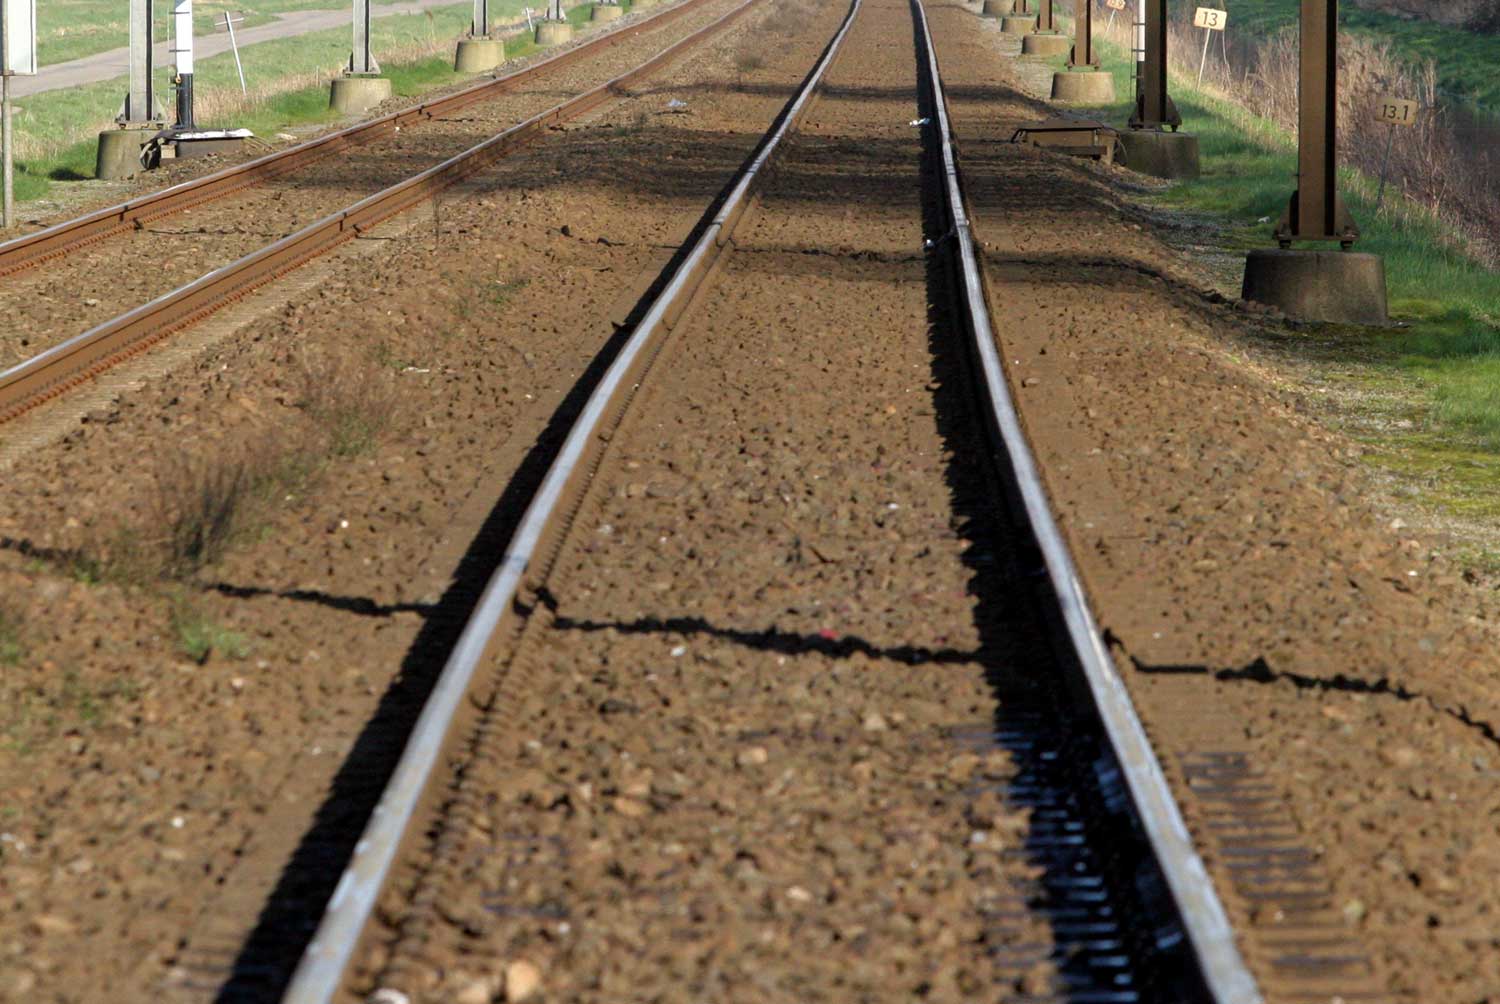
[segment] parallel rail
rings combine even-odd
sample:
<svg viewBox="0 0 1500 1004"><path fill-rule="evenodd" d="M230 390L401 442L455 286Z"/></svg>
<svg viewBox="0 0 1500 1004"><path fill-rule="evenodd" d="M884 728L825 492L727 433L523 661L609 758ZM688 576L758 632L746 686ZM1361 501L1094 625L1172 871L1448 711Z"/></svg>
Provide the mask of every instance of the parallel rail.
<svg viewBox="0 0 1500 1004"><path fill-rule="evenodd" d="M394 134L404 128L450 114L475 103L491 100L545 73L594 56L638 34L671 23L709 1L683 0L666 10L612 31L517 71L432 100L391 113L224 170L127 201L0 244L0 277L24 270L152 220L223 197L233 192L274 179L349 149Z"/></svg>
<svg viewBox="0 0 1500 1004"><path fill-rule="evenodd" d="M416 175L383 190L145 304L109 320L0 373L0 422L7 421L86 381L181 328L200 319L347 240L472 175L507 154L545 134L550 127L581 116L673 60L684 51L727 27L760 0L745 0L739 6L627 72L536 115ZM489 84L462 93L473 94ZM706 0L685 0L690 5Z"/></svg>
<svg viewBox="0 0 1500 1004"><path fill-rule="evenodd" d="M963 198L961 176L937 59L922 0L910 0L919 31L942 158L944 205L957 247L963 288L961 299L991 431L1006 457L1032 533L1040 547L1070 647L1085 680L1087 693L1121 771L1134 811L1170 891L1205 989L1216 1004L1261 1004L1261 993L1235 942L1234 933L1124 683L1109 656L1075 564L1051 510L1049 499L1011 397L992 327L979 260Z"/></svg>
<svg viewBox="0 0 1500 1004"><path fill-rule="evenodd" d="M503 619L517 602L524 580L544 552L542 542L571 508L567 503L587 482L603 444L599 436L611 418L617 418L659 349L718 262L786 136L797 125L852 24L862 0L854 0L840 28L719 209L632 332L585 405L527 510L437 681L413 729L402 756L282 1000L283 1004L327 1004L335 995L378 896L443 751L452 724L480 666L493 652Z"/></svg>
<svg viewBox="0 0 1500 1004"><path fill-rule="evenodd" d="M753 201L788 132L796 126L860 9L860 0L853 0L849 13L820 60L689 253L683 257L590 396L532 500L440 676L412 732L401 759L283 999L284 1004L324 1004L335 996L420 805L428 804L436 772L480 667L496 654L509 617L532 605L555 547L596 469L610 434L656 356L732 243L735 227ZM1259 1004L1261 996L1234 943L1232 931L1123 684L1110 662L1075 568L1056 523L1008 391L989 321L979 264L963 202L960 176L936 59L920 0L912 0L941 153L944 197L961 273L963 316L978 366L986 421L1008 460L1031 528L1040 545L1065 629L1062 640L1087 679L1085 690L1121 774L1132 813L1169 888L1180 928L1186 932L1199 997L1221 1004Z"/></svg>

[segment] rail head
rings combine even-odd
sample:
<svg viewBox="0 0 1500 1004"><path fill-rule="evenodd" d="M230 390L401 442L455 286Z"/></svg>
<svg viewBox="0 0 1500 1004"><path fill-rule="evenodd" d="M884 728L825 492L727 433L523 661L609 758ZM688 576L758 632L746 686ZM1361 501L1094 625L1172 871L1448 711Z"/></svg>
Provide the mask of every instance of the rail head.
<svg viewBox="0 0 1500 1004"><path fill-rule="evenodd" d="M440 675L409 738L396 769L373 814L282 999L282 1004L325 1004L333 999L443 750L446 734L507 611L514 607L524 578L536 559L546 531L575 477L585 469L587 455L614 403L629 390L650 347L659 338L676 306L693 294L694 281L722 249L727 230L753 195L753 185L808 103L852 25L862 0L852 0L848 13L819 60L727 197L634 329L588 399L526 511Z"/></svg>
<svg viewBox="0 0 1500 1004"><path fill-rule="evenodd" d="M922 0L909 0L919 27L942 160L942 186L962 271L963 303L992 428L1002 443L1029 522L1038 541L1072 649L1106 738L1119 765L1135 812L1169 888L1206 988L1215 1004L1262 1004L1262 995L1237 946L1231 926L1126 687L1106 649L1083 584L1052 510L1050 501L1011 396L992 327L978 257L965 206L957 157L937 58Z"/></svg>

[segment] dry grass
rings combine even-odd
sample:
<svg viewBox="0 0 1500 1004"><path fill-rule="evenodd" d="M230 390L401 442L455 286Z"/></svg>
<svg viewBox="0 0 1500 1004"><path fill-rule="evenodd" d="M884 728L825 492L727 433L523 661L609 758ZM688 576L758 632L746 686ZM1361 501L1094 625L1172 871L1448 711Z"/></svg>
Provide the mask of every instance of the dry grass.
<svg viewBox="0 0 1500 1004"><path fill-rule="evenodd" d="M72 571L78 578L142 587L187 579L222 559L234 545L249 536L265 521L274 502L289 494L307 494L331 461L354 457L370 451L395 417L399 402L392 374L374 358L331 356L305 357L300 365L299 405L308 421L248 432L241 439L190 452L171 453L158 461L151 492L133 519L98 532L79 547Z"/></svg>
<svg viewBox="0 0 1500 1004"><path fill-rule="evenodd" d="M1440 102L1437 68L1430 62L1413 65L1398 58L1389 43L1344 34L1340 39L1339 150L1341 163L1378 179L1390 140L1386 212L1398 212L1396 194L1400 192L1464 238L1466 252L1493 268L1500 263L1500 160L1462 145ZM1295 133L1297 117L1298 73L1298 34L1291 28L1257 44L1247 65L1227 67L1222 60L1211 59L1204 86ZM1202 33L1173 24L1169 46L1176 73L1196 78ZM1392 94L1418 101L1424 109L1416 126L1392 128L1375 121L1374 110L1380 97Z"/></svg>

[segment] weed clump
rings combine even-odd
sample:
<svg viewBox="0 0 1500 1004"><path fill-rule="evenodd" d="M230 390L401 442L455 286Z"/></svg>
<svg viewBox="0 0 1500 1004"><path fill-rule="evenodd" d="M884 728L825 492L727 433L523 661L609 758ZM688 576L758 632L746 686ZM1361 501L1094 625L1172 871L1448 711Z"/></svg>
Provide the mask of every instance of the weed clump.
<svg viewBox="0 0 1500 1004"><path fill-rule="evenodd" d="M26 650L24 639L24 613L14 601L7 598L0 598L0 666L16 666L23 660Z"/></svg>
<svg viewBox="0 0 1500 1004"><path fill-rule="evenodd" d="M374 361L344 356L323 356L304 361L301 406L323 438L322 448L328 455L341 458L358 456L371 450L391 421L397 406L396 392L389 373ZM314 455L319 452L314 444L304 451Z"/></svg>
<svg viewBox="0 0 1500 1004"><path fill-rule="evenodd" d="M249 646L244 636L225 627L207 615L197 606L179 597L172 608L171 624L180 652L202 666L214 653L238 661L248 656Z"/></svg>

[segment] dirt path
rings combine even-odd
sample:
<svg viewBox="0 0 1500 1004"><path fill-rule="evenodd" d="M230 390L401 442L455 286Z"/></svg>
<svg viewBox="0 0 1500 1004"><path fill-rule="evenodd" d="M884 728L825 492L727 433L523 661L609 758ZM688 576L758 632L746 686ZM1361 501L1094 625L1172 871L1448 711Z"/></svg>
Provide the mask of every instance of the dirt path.
<svg viewBox="0 0 1500 1004"><path fill-rule="evenodd" d="M1360 956L1311 968L1283 948L1284 933L1306 921L1348 936L1374 958L1373 986L1415 1001L1475 1001L1493 993L1500 975L1496 829L1500 685L1489 613L1428 547L1377 518L1356 448L1308 422L1298 401L1254 369L1236 349L1251 320L1183 279L1192 269L1153 235L1153 215L1134 204L1128 175L1034 153L1007 143L1018 120L1045 117L1009 60L997 58L998 35L956 3L929 4L958 130L976 234L984 243L991 304L1029 435L1121 666L1155 739L1178 780L1197 833L1222 879L1229 850L1213 819L1222 811L1181 751L1206 744L1246 764L1255 786L1317 865L1305 890L1318 909L1294 918L1266 909L1254 894L1290 885L1286 875L1244 872L1225 889L1271 1000L1292 1000L1295 980L1315 975L1330 993L1366 982Z"/></svg>
<svg viewBox="0 0 1500 1004"><path fill-rule="evenodd" d="M533 455L579 403L571 394L664 261L751 149L840 13L775 2L604 118L580 122L498 167L447 202L436 234L430 218L370 235L386 249L326 278L169 378L127 391L61 442L12 466L0 515L0 595L21 651L0 677L0 788L8 792L0 825L0 996L86 1001L107 985L124 999L210 1000L226 982L229 999L266 1000L289 970L423 697L517 513L518 500L539 475ZM162 580L132 561L131 534L155 556L158 529L206 484L199 474L234 470L244 457L260 479L229 554L180 581ZM758 70L735 70L736 60L768 38L785 41ZM663 112L674 94L691 102L688 113ZM616 157L625 135L641 144Z"/></svg>

